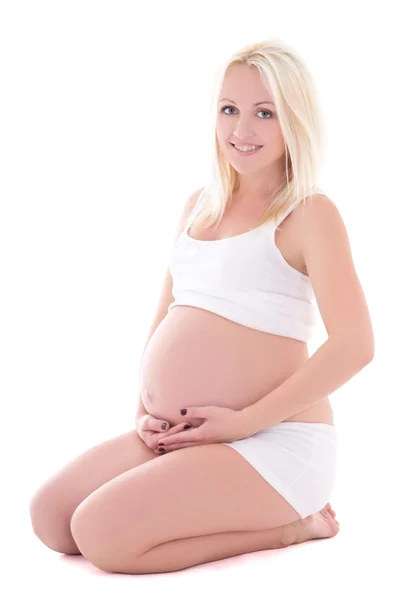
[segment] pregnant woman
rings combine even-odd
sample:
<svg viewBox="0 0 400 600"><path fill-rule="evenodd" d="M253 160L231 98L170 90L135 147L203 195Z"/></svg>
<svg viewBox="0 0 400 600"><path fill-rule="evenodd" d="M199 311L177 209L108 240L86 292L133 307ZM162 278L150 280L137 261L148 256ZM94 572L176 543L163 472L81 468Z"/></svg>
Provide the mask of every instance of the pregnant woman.
<svg viewBox="0 0 400 600"><path fill-rule="evenodd" d="M136 427L85 452L65 466L38 489L29 504L33 530L42 542L57 552L83 555L101 570L119 573L154 573L178 570L231 556L334 536L340 528L328 499L334 487L338 439L329 396L373 360L374 338L368 309L352 259L346 229L336 205L316 187L322 128L312 79L301 58L289 47L277 41L264 41L242 49L224 65L217 83L213 129L213 169L209 184L193 193L183 206L158 307L142 356ZM310 358L307 345L313 334L318 314L316 303L329 337Z"/></svg>

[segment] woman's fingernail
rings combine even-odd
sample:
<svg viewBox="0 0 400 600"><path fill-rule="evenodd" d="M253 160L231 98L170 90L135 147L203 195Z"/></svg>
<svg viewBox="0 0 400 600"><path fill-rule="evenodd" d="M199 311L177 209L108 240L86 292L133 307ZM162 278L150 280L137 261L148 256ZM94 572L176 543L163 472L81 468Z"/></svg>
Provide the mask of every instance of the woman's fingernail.
<svg viewBox="0 0 400 600"><path fill-rule="evenodd" d="M164 448L159 448L159 451L162 452L166 452L166 449Z"/></svg>
<svg viewBox="0 0 400 600"><path fill-rule="evenodd" d="M187 409L181 409L180 414L182 415L186 415L187 411Z"/></svg>
<svg viewBox="0 0 400 600"><path fill-rule="evenodd" d="M190 426L189 424L185 424L183 429L187 430L188 428L189 430Z"/></svg>
<svg viewBox="0 0 400 600"><path fill-rule="evenodd" d="M167 425L167 423L162 423L161 427L162 427L163 430L165 430Z"/></svg>
<svg viewBox="0 0 400 600"><path fill-rule="evenodd" d="M164 443L160 442L158 445L160 448L160 446L164 446Z"/></svg>

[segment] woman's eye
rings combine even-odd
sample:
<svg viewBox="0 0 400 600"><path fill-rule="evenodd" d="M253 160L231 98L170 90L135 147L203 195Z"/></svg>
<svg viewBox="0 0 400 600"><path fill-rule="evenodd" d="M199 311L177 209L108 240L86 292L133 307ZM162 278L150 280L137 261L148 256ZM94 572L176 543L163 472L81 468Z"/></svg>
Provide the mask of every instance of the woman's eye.
<svg viewBox="0 0 400 600"><path fill-rule="evenodd" d="M222 108L220 112L228 115L230 113L225 113L224 111L229 108L234 108L232 109L236 110L235 107L231 106L226 106ZM270 118L273 116L271 112L266 110L261 110L257 112L262 112L268 114Z"/></svg>

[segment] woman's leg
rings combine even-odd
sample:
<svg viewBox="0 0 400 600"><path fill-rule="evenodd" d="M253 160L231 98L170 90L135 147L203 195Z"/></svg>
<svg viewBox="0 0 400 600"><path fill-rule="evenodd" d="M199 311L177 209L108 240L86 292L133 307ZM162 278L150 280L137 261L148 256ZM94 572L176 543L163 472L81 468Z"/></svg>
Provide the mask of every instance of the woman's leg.
<svg viewBox="0 0 400 600"><path fill-rule="evenodd" d="M46 546L60 553L75 554L81 554L70 531L70 522L74 512L80 503L101 486L123 473L135 467L160 456L147 446L134 429L128 432L101 443L91 448L70 462L43 484L36 492L30 501L30 513L33 530L36 535Z"/></svg>

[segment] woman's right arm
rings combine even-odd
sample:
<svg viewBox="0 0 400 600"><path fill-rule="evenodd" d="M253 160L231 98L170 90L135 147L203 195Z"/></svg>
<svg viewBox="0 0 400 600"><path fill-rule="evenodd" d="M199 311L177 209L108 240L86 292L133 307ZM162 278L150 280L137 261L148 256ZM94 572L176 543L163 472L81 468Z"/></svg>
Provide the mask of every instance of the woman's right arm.
<svg viewBox="0 0 400 600"><path fill-rule="evenodd" d="M175 301L174 297L172 293L173 281L169 268L167 268L161 288L159 300L157 305L156 314L154 318L147 338L144 347L142 354L142 359L144 354L146 347L157 328L167 315L169 306ZM176 243L183 231L187 220L199 197L204 188L201 188L195 192L186 200L181 216L180 216L177 229L175 233L175 238L173 243ZM148 413L142 402L141 393L139 392L138 398L137 411L135 421L142 416Z"/></svg>

